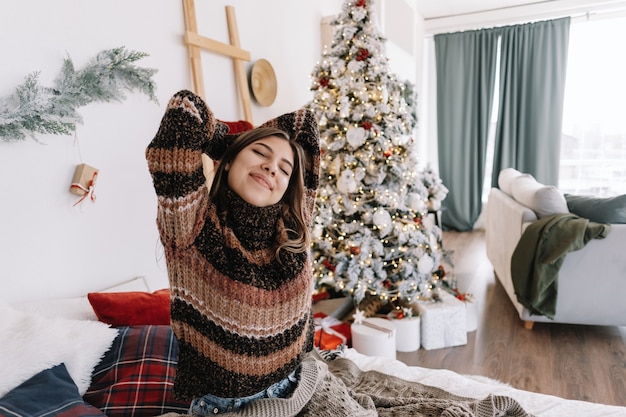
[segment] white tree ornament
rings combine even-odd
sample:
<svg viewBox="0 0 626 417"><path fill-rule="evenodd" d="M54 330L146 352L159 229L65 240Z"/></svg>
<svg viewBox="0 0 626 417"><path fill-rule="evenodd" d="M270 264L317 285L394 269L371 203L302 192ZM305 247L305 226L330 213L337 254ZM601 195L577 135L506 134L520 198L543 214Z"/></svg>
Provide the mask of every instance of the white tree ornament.
<svg viewBox="0 0 626 417"><path fill-rule="evenodd" d="M365 142L366 132L364 128L360 127L353 127L348 130L347 135L347 140L350 145L355 149L361 146Z"/></svg>

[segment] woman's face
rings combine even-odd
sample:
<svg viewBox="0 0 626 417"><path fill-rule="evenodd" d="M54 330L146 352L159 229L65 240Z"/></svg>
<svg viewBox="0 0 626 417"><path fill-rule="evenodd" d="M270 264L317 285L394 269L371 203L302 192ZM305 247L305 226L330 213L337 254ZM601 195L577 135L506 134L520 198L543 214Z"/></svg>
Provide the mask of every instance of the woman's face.
<svg viewBox="0 0 626 417"><path fill-rule="evenodd" d="M228 184L231 189L247 202L255 206L264 207L279 203L287 189L294 165L294 156L291 146L286 139L276 136L270 136L251 143L240 151L232 162L226 165L225 169L228 173Z"/></svg>

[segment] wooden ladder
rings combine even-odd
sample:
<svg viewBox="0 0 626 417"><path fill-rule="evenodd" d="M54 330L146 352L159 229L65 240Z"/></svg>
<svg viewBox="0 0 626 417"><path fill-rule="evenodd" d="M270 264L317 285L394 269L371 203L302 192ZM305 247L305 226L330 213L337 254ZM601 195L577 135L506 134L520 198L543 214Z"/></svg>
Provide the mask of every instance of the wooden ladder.
<svg viewBox="0 0 626 417"><path fill-rule="evenodd" d="M230 44L224 43L202 36L198 34L197 24L194 0L183 0L185 27L184 41L187 46L194 86L194 92L205 99L205 89L202 66L201 53L202 49L224 55L233 59L235 78L240 98L242 102L245 120L253 124L251 106L250 93L248 87L246 72L244 66L244 61L251 61L251 56L249 52L240 48L240 44L234 6L225 6L230 40Z"/></svg>

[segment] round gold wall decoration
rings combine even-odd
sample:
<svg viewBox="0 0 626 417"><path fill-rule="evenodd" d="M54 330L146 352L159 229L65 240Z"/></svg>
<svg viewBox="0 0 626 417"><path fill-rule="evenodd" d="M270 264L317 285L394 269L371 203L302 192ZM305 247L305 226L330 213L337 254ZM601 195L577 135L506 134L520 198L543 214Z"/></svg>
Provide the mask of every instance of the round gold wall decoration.
<svg viewBox="0 0 626 417"><path fill-rule="evenodd" d="M277 80L272 65L266 59L259 59L253 64L250 77L250 85L254 96L258 103L264 106L270 106L274 101L277 94Z"/></svg>

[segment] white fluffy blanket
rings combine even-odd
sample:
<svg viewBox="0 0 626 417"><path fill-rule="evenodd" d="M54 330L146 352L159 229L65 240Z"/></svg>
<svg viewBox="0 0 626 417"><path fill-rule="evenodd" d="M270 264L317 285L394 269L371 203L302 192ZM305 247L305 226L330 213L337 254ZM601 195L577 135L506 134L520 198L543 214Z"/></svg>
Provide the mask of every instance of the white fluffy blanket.
<svg viewBox="0 0 626 417"><path fill-rule="evenodd" d="M111 345L118 332L105 324L97 321L75 320L60 318L49 318L42 315L19 311L8 305L0 303L0 370L0 397L38 373L61 363L65 364L81 395L87 390L91 381L91 372Z"/></svg>

